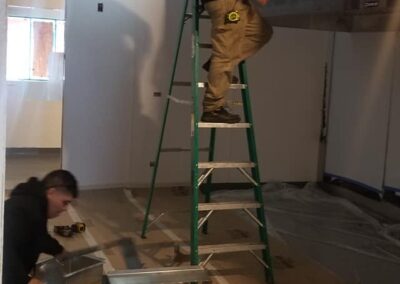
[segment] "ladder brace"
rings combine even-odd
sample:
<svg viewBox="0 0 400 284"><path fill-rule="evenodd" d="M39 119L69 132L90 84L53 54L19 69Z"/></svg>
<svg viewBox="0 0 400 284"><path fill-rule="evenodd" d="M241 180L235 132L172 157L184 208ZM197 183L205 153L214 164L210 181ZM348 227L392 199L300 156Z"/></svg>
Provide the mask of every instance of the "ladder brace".
<svg viewBox="0 0 400 284"><path fill-rule="evenodd" d="M201 267L205 268L205 267L214 255L214 253L213 253L209 255L204 261L199 264Z"/></svg>
<svg viewBox="0 0 400 284"><path fill-rule="evenodd" d="M250 253L263 265L266 269L270 269L269 265L254 252L255 251L249 250Z"/></svg>
<svg viewBox="0 0 400 284"><path fill-rule="evenodd" d="M269 265L258 256L254 251L251 250L247 251L254 256L260 264L261 263L266 269L270 269ZM214 253L208 255L206 259L198 265L204 268L205 268L210 261L211 259L214 255Z"/></svg>
<svg viewBox="0 0 400 284"><path fill-rule="evenodd" d="M256 186L260 186L259 185L247 172L247 171L242 168L237 168L248 180Z"/></svg>
<svg viewBox="0 0 400 284"><path fill-rule="evenodd" d="M200 229L203 224L207 221L214 211L215 210L210 210L207 214L207 215L201 218L200 219L198 225L198 229Z"/></svg>
<svg viewBox="0 0 400 284"><path fill-rule="evenodd" d="M249 209L245 208L242 210L244 211L249 215L251 219L261 227L263 228L264 226L258 219L258 218L251 213Z"/></svg>
<svg viewBox="0 0 400 284"><path fill-rule="evenodd" d="M155 218L151 221L147 227L148 228L149 228L154 224L163 216L167 213L164 212L160 214Z"/></svg>
<svg viewBox="0 0 400 284"><path fill-rule="evenodd" d="M212 172L214 169L215 168L211 168L207 170L199 177L198 182L198 186L200 186L204 181Z"/></svg>

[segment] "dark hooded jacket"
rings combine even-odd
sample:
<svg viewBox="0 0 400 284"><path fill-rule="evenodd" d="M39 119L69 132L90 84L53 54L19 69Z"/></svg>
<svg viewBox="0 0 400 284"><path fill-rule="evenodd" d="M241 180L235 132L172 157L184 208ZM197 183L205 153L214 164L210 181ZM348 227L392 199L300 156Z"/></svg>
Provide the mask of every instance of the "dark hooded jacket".
<svg viewBox="0 0 400 284"><path fill-rule="evenodd" d="M4 238L3 271L3 284L27 284L30 278L29 275L34 268L40 253L44 253L52 255L57 255L63 251L63 247L53 238L48 234L47 227L47 200L45 192L46 190L42 183L35 178L31 178L25 183L21 183L12 191L11 196L5 203L4 220Z"/></svg>

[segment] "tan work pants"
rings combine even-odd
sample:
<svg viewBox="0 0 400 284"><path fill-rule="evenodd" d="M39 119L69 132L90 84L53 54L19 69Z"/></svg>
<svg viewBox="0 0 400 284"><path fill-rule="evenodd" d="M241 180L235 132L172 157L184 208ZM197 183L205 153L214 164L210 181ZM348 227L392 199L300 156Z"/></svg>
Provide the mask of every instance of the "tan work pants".
<svg viewBox="0 0 400 284"><path fill-rule="evenodd" d="M207 112L215 110L225 105L225 95L229 88L231 80L233 68L239 63L255 53L265 44L269 41L273 33L272 28L268 22L262 18L256 8L247 0L214 0L206 3L205 8L210 16L212 28L211 29L212 52L210 69L208 75L208 84L203 102L203 111ZM225 15L232 10L237 10L240 15L240 21L237 23L225 23Z"/></svg>

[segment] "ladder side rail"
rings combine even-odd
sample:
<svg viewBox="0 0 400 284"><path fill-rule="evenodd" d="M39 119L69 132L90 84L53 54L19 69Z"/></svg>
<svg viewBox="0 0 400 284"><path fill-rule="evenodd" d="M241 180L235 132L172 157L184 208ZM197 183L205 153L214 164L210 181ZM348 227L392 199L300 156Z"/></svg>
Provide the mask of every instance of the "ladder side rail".
<svg viewBox="0 0 400 284"><path fill-rule="evenodd" d="M192 191L191 234L191 240L190 244L191 248L191 255L190 257L192 265L198 265L200 261L198 250L198 244L199 240L198 235L198 227L199 213L198 209L199 197L199 184L198 186L199 170L198 166L199 160L199 129L198 125L199 121L199 90L198 86L199 76L199 6L199 0L192 0L192 13L193 17L192 26L192 86L193 108L193 112L194 116L193 121L194 124L192 136L192 170L191 177Z"/></svg>
<svg viewBox="0 0 400 284"><path fill-rule="evenodd" d="M147 200L146 210L143 224L142 229L141 237L145 239L148 226L148 222L152 200L154 192L156 176L157 176L160 154L164 137L165 130L168 114L170 102L169 98L172 94L173 84L175 77L176 71L181 45L182 40L185 21L185 16L188 6L188 1L190 0L185 0L184 7L182 13L180 24L180 28L178 37L177 46L174 58L174 63L172 72L168 91L168 95L165 106L163 116L163 121L160 135L159 142L155 159L151 182L151 185Z"/></svg>
<svg viewBox="0 0 400 284"><path fill-rule="evenodd" d="M262 256L264 260L268 265L270 269L265 269L266 277L269 284L274 283L274 278L272 270L272 260L270 255L270 251L267 231L267 227L264 208L264 204L260 181L259 167L257 155L256 144L254 130L254 125L251 108L250 92L249 89L247 72L244 60L239 65L239 73L241 82L247 84L247 88L241 91L242 97L245 120L245 122L250 123L251 127L246 129L246 133L248 142L248 147L249 155L250 159L255 165L251 170L253 178L259 185L254 187L254 193L255 199L260 203L261 207L256 209L257 215L258 220L264 225L263 227L259 226L258 228L261 241L267 246L262 252Z"/></svg>

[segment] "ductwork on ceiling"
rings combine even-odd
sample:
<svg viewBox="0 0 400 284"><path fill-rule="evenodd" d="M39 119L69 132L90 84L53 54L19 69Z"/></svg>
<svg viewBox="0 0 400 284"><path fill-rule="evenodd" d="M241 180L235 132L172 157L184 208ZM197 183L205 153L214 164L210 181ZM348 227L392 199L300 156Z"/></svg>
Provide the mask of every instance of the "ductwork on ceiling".
<svg viewBox="0 0 400 284"><path fill-rule="evenodd" d="M270 3L262 9L263 15L268 18L272 25L276 26L298 28L320 30L355 32L394 31L400 31L400 0L270 0Z"/></svg>

